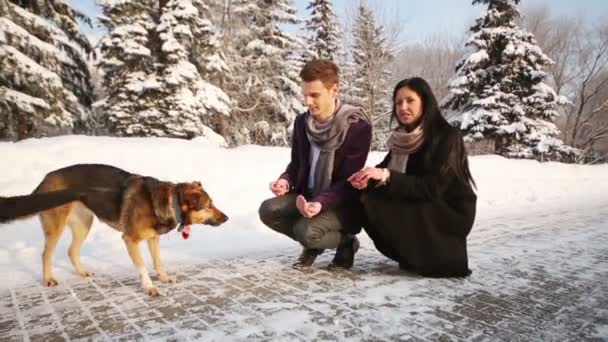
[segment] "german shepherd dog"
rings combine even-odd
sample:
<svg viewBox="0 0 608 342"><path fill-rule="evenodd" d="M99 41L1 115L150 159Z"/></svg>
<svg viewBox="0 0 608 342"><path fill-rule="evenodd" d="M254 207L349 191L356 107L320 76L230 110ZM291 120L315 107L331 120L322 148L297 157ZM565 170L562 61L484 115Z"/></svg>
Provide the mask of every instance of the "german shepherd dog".
<svg viewBox="0 0 608 342"><path fill-rule="evenodd" d="M166 273L160 260L159 249L160 236L176 228L181 229L192 224L205 224L217 226L225 222L229 218L214 206L213 202L202 186L200 182L178 183L163 182L153 178L130 173L126 171L112 166L95 164L80 164L67 167L48 173L31 195L5 198L0 198L0 222L22 219L38 213L44 230L45 244L43 255L43 276L45 286L54 286L58 284L53 275L52 266L52 257L57 243L67 224L72 229L72 240L68 253L75 270L82 276L87 277L94 274L84 269L80 262L80 248L90 230L94 216L111 227L121 232L129 254L139 274L142 287L148 295L155 296L160 294L158 289L154 287L142 259L139 248L139 241L147 241L155 269L162 283L174 283L176 278Z"/></svg>

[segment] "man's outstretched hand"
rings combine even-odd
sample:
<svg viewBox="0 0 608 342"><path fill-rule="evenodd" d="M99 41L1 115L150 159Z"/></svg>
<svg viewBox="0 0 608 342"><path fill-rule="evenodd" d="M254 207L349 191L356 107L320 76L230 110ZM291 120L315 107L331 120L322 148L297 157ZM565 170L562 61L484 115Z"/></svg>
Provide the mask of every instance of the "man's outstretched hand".
<svg viewBox="0 0 608 342"><path fill-rule="evenodd" d="M302 216L307 218L311 218L318 214L321 211L322 207L321 203L317 202L310 202L306 201L305 197L301 195L299 195L296 200L296 206L299 211L302 215Z"/></svg>
<svg viewBox="0 0 608 342"><path fill-rule="evenodd" d="M289 191L289 184L287 180L283 179L279 179L270 183L269 188L275 196L281 196L285 194Z"/></svg>

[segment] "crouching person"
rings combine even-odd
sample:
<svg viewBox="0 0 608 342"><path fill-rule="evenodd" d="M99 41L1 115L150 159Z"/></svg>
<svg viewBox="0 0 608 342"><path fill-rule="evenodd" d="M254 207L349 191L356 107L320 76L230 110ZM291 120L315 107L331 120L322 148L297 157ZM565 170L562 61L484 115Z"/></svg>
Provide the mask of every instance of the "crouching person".
<svg viewBox="0 0 608 342"><path fill-rule="evenodd" d="M393 92L393 109L392 118L398 123L387 143L389 150L382 162L375 167L367 167L354 174L349 180L354 187L363 191L361 198L365 211L364 228L379 252L398 263L401 269L431 277L464 277L472 273L468 267L467 238L475 220L477 196L475 192L475 184L469 168L467 153L459 129L450 125L441 114L431 88L425 80L415 77L403 80L396 85Z"/></svg>
<svg viewBox="0 0 608 342"><path fill-rule="evenodd" d="M292 267L296 268L310 267L318 256L326 249L337 249L329 269L343 268L348 269L353 266L354 256L359 247L359 242L355 236L361 229L363 210L356 191L346 179L365 165L371 142L372 129L367 117L361 108L342 103L338 98L339 86L338 66L327 60L314 60L307 63L300 72L302 90L308 110L296 118L293 131L291 151L291 160L285 171L277 180L270 183L270 189L276 197L264 201L259 208L260 220L272 229L298 241L304 248Z"/></svg>

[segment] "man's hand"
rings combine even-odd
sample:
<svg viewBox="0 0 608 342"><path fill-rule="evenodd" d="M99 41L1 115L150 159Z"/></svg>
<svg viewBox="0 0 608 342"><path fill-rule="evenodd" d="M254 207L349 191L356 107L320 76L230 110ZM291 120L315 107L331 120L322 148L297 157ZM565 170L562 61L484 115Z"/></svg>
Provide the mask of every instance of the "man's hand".
<svg viewBox="0 0 608 342"><path fill-rule="evenodd" d="M270 183L269 188L275 196L281 196L285 194L289 191L289 184L287 180L283 179L279 179Z"/></svg>
<svg viewBox="0 0 608 342"><path fill-rule="evenodd" d="M368 186L368 182L371 178L379 181L383 180L384 170L380 168L364 167L364 168L350 176L348 180L354 188L359 189L364 189Z"/></svg>
<svg viewBox="0 0 608 342"><path fill-rule="evenodd" d="M296 200L296 206L299 211L303 217L311 218L317 215L321 211L322 207L321 203L317 202L310 202L306 201L305 196L299 195Z"/></svg>

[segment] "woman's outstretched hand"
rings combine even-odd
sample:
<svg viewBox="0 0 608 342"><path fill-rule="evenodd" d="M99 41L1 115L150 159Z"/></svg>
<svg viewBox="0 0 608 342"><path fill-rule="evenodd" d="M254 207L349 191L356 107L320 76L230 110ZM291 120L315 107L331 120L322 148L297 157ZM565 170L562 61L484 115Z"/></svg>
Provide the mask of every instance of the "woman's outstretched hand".
<svg viewBox="0 0 608 342"><path fill-rule="evenodd" d="M350 176L348 180L354 188L359 189L365 189L368 185L368 180L372 179L380 181L383 179L383 175L384 171L380 168L368 167L364 167L364 168Z"/></svg>

